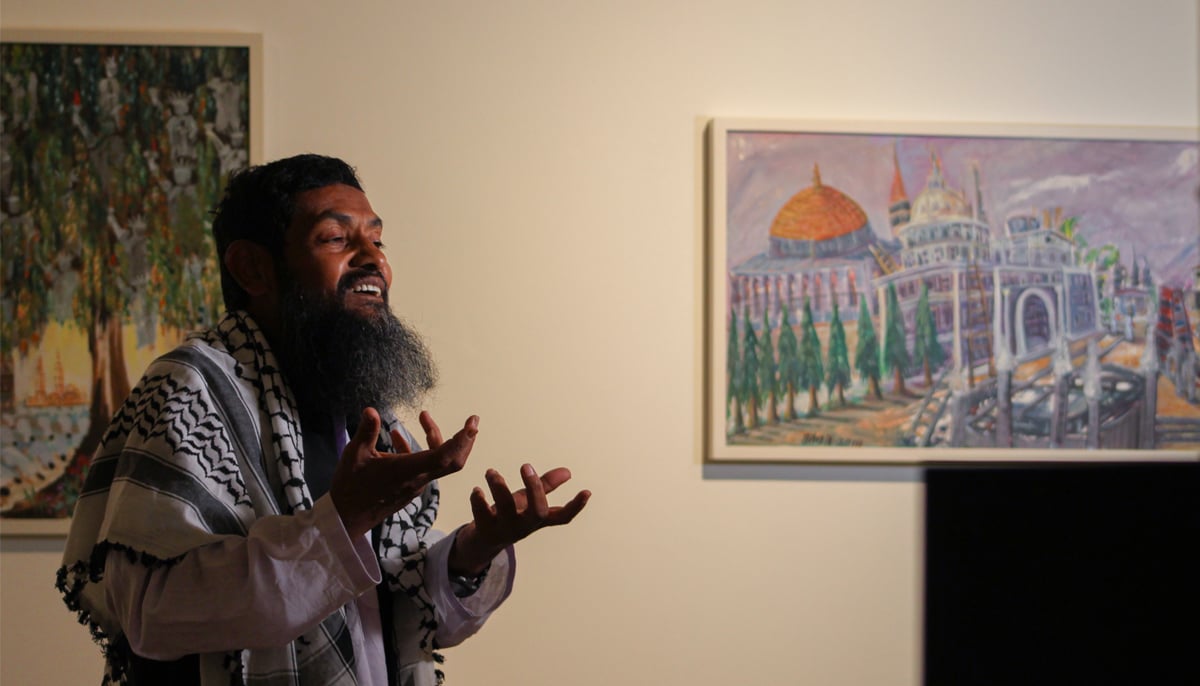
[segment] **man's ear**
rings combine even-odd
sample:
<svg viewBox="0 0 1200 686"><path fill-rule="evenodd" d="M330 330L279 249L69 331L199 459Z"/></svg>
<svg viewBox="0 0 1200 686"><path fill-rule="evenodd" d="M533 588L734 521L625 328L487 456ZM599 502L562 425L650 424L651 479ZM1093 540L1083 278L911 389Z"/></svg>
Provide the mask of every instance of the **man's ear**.
<svg viewBox="0 0 1200 686"><path fill-rule="evenodd" d="M275 290L277 285L274 261L266 247L248 240L234 240L227 248L224 255L224 264L233 278L251 298L261 297Z"/></svg>

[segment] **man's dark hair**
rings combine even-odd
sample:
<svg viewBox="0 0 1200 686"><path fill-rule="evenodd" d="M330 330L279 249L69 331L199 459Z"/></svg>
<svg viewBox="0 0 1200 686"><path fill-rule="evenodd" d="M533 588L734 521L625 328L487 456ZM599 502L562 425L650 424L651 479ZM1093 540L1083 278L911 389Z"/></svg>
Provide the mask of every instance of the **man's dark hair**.
<svg viewBox="0 0 1200 686"><path fill-rule="evenodd" d="M213 229L220 267L222 291L226 308L230 310L243 308L249 303L249 296L230 274L224 263L224 255L230 244L237 240L244 239L266 247L277 261L282 261L284 237L293 217L296 197L301 192L336 184L345 184L361 191L362 186L354 169L341 159L313 154L303 154L261 165L249 167L234 174L228 182L223 197L214 212Z"/></svg>

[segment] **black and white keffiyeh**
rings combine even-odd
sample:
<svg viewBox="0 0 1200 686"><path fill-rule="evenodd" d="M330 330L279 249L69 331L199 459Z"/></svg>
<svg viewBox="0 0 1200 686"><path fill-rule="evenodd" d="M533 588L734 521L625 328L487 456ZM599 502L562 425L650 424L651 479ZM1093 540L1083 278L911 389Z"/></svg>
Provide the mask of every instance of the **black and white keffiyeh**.
<svg viewBox="0 0 1200 686"><path fill-rule="evenodd" d="M75 512L57 584L67 604L91 630L106 657L105 684L125 684L133 656L105 602L105 558L114 549L147 566L172 565L191 550L231 535L245 535L252 523L261 517L312 509L313 503L304 479L302 440L297 409L261 331L247 313L231 312L213 329L192 335L184 344L154 362L115 416L90 467ZM198 668L207 686L213 674L221 675L220 683L251 686L356 685L353 653L343 608L305 635L283 647L200 655ZM435 483L384 523L377 538L377 551L385 582L394 595L411 599L421 615L421 649L430 655L437 623L434 606L423 585L425 537L437 514L439 494ZM394 417L385 416L380 448L390 449L390 428L401 428Z"/></svg>

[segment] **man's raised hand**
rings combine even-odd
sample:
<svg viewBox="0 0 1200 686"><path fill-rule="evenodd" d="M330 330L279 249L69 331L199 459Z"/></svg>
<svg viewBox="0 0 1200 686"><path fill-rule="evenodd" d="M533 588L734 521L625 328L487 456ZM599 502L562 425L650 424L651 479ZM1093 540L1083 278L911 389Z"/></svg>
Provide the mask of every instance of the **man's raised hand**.
<svg viewBox="0 0 1200 686"><path fill-rule="evenodd" d="M443 441L439 429L427 412L422 412L420 420L431 448L414 453L398 431L391 432L395 453L381 453L375 449L382 423L380 416L373 408L367 408L363 412L356 432L343 452L332 479L330 495L350 537L360 537L395 512L403 508L433 480L461 470L469 457L478 429L478 417L473 415L466 420L463 427L448 440Z"/></svg>
<svg viewBox="0 0 1200 686"><path fill-rule="evenodd" d="M588 490L581 490L563 506L549 506L547 495L572 478L569 469L562 467L553 469L540 476L529 463L521 467L521 477L525 487L516 491L510 491L504 478L494 468L487 471L485 478L494 503L489 505L482 488L476 487L469 496L474 520L460 528L450 554L449 567L454 573L477 574L502 550L544 527L566 525L586 506L591 494Z"/></svg>

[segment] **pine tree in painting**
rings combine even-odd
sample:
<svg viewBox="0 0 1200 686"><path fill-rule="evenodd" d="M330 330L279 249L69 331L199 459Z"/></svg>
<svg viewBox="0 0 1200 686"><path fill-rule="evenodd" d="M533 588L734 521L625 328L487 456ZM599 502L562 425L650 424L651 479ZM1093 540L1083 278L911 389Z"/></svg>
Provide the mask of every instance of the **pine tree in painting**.
<svg viewBox="0 0 1200 686"><path fill-rule="evenodd" d="M744 325L743 350L743 363L740 371L741 385L741 398L746 410L747 420L746 424L750 429L759 426L758 407L758 401L761 394L761 389L758 382L759 367L758 356L758 341L750 317L749 308L745 307L743 317Z"/></svg>
<svg viewBox="0 0 1200 686"><path fill-rule="evenodd" d="M882 399L882 395L879 382L881 373L880 364L880 354L877 336L874 328L866 298L860 299L860 309L857 324L857 339L855 355L855 367L858 371L860 379L867 382L869 387L869 394L876 399Z"/></svg>
<svg viewBox="0 0 1200 686"><path fill-rule="evenodd" d="M839 402L843 407L846 403L844 393L845 386L851 382L851 370L848 357L848 350L844 326L840 318L838 304L834 302L828 346L826 384L831 396L835 391Z"/></svg>
<svg viewBox="0 0 1200 686"><path fill-rule="evenodd" d="M790 420L797 418L795 403L796 394L801 387L801 377L802 373L799 354L799 347L797 338L790 322L790 314L787 308L783 308L778 344L779 366L779 381L781 389L786 396L785 413L785 418Z"/></svg>
<svg viewBox="0 0 1200 686"><path fill-rule="evenodd" d="M922 283L922 291L918 302L915 320L915 337L913 353L915 360L922 363L926 388L931 387L933 382L932 377L933 370L941 365L946 359L945 353L937 337L937 332L929 300L927 287Z"/></svg>
<svg viewBox="0 0 1200 686"><path fill-rule="evenodd" d="M731 307L729 323L729 336L727 350L727 380L728 378L726 412L728 417L730 410L728 406L732 405L733 433L743 433L745 430L740 399L741 395L741 372L742 358L739 345L736 309Z"/></svg>
<svg viewBox="0 0 1200 686"><path fill-rule="evenodd" d="M884 359L886 364L894 373L894 382L893 391L899 394L905 394L904 374L911 363L911 359L907 347L907 335L904 325L904 320L894 283L888 285L887 294L887 312L885 326L886 337L884 347Z"/></svg>
<svg viewBox="0 0 1200 686"><path fill-rule="evenodd" d="M769 322L768 312L764 311L762 325L762 332L759 342L759 369L758 380L762 395L761 399L765 404L767 424L778 424L778 419L777 407L778 403L778 388L776 355L772 343L772 334Z"/></svg>
<svg viewBox="0 0 1200 686"><path fill-rule="evenodd" d="M801 371L801 386L807 388L809 392L809 416L817 414L819 410L817 391L824 381L824 374L820 343L813 320L810 299L806 297L801 326L801 337L799 345L799 355Z"/></svg>

